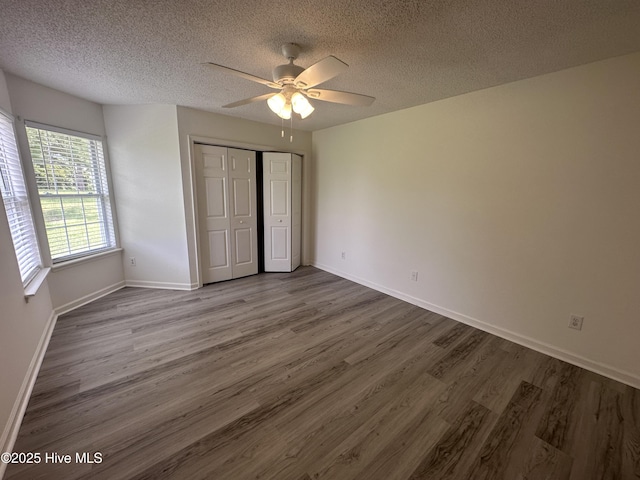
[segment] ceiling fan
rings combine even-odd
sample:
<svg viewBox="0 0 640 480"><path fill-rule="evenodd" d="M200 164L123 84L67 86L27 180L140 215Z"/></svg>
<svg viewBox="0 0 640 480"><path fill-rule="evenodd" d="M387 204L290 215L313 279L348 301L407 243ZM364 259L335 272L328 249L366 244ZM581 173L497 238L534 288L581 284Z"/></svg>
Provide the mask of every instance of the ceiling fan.
<svg viewBox="0 0 640 480"><path fill-rule="evenodd" d="M290 63L277 66L273 70L273 81L265 79L227 67L209 62L205 64L220 71L262 84L281 91L277 93L269 93L227 104L222 108L232 108L260 101L266 100L270 109L280 117L284 119L291 119L292 111L305 118L313 112L314 108L307 98L335 103L357 106L369 106L374 102L375 97L341 91L313 88L343 72L348 68L347 64L333 56L329 56L305 69L293 63L300 53L300 47L296 44L290 43L282 46L282 53Z"/></svg>

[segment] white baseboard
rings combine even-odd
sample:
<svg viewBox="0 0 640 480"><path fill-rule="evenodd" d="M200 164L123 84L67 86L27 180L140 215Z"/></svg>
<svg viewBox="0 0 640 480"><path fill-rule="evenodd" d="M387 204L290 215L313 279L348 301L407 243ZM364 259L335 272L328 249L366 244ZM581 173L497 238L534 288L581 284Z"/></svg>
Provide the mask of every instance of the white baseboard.
<svg viewBox="0 0 640 480"><path fill-rule="evenodd" d="M609 365L591 360L582 356L557 347L477 319L428 302L404 293L347 273L313 261L312 266L389 295L412 304L500 337L539 352L556 358L639 389L640 389L640 377Z"/></svg>
<svg viewBox="0 0 640 480"><path fill-rule="evenodd" d="M62 315L82 306L92 302L100 298L116 291L124 287L126 282L122 281L103 288L95 292L93 292L78 299L63 305L55 308L56 315Z"/></svg>
<svg viewBox="0 0 640 480"><path fill-rule="evenodd" d="M125 286L130 287L149 288L158 289L181 290L193 290L198 288L198 284L178 283L166 282L148 281L128 280L125 282Z"/></svg>
<svg viewBox="0 0 640 480"><path fill-rule="evenodd" d="M56 312L52 311L50 316L47 320L45 328L33 356L10 415L9 419L0 439L0 452L12 452L29 401L43 360L52 334L58 317ZM3 477L7 464L0 462L0 479Z"/></svg>

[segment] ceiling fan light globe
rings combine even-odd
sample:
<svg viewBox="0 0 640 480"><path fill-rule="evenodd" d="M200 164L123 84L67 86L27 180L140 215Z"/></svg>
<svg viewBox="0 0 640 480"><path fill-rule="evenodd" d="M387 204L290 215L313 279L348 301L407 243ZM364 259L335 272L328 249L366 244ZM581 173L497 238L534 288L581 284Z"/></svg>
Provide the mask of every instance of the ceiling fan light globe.
<svg viewBox="0 0 640 480"><path fill-rule="evenodd" d="M270 109L275 113L279 115L285 106L286 102L286 98L281 92L267 99L267 103Z"/></svg>
<svg viewBox="0 0 640 480"><path fill-rule="evenodd" d="M291 100L292 106L294 112L300 114L307 109L310 105L306 98L301 94L301 93L297 92L292 95Z"/></svg>
<svg viewBox="0 0 640 480"><path fill-rule="evenodd" d="M287 103L283 107L277 114L280 118L287 120L291 118L292 113L291 104Z"/></svg>
<svg viewBox="0 0 640 480"><path fill-rule="evenodd" d="M307 101L307 107L301 112L299 112L300 115L302 119L305 119L306 118L315 110L313 106Z"/></svg>

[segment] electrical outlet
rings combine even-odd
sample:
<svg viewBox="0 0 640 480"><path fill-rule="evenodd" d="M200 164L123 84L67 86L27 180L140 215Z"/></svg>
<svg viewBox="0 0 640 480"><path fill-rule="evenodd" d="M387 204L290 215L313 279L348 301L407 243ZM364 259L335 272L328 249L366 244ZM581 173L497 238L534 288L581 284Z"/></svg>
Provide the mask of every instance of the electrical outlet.
<svg viewBox="0 0 640 480"><path fill-rule="evenodd" d="M131 257L129 258L130 264L130 266L134 266L135 268L136 264L136 259L135 257Z"/></svg>
<svg viewBox="0 0 640 480"><path fill-rule="evenodd" d="M411 274L411 280L415 282L419 281L418 280L418 272L416 271L412 271Z"/></svg>
<svg viewBox="0 0 640 480"><path fill-rule="evenodd" d="M342 260L346 260L346 252L342 251L344 252L341 252L341 258Z"/></svg>
<svg viewBox="0 0 640 480"><path fill-rule="evenodd" d="M573 329L579 330L583 329L582 328L584 317L572 314L570 317L569 325L568 326Z"/></svg>

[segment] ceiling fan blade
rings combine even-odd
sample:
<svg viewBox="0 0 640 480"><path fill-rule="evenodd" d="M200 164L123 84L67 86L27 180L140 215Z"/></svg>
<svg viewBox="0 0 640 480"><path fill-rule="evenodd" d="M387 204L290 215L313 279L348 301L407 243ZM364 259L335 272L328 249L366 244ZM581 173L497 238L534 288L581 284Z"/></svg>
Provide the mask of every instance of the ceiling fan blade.
<svg viewBox="0 0 640 480"><path fill-rule="evenodd" d="M328 56L309 67L297 76L294 82L295 87L306 89L324 82L334 77L348 69L348 65L340 60L333 56Z"/></svg>
<svg viewBox="0 0 640 480"><path fill-rule="evenodd" d="M262 95L234 102L223 106L222 108L233 108L244 105L256 102L263 100L266 100L271 97L278 94L276 93L268 93Z"/></svg>
<svg viewBox="0 0 640 480"><path fill-rule="evenodd" d="M237 70L210 62L208 62L203 65L207 65L217 70L230 74L255 82L265 85L272 88L279 89L283 87L269 80L265 79Z"/></svg>
<svg viewBox="0 0 640 480"><path fill-rule="evenodd" d="M311 89L304 92L310 98L330 102L355 106L369 106L375 101L374 97L358 94L347 92L323 89Z"/></svg>

